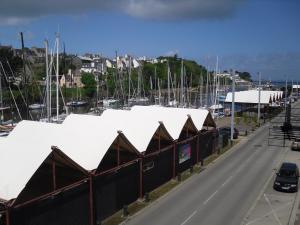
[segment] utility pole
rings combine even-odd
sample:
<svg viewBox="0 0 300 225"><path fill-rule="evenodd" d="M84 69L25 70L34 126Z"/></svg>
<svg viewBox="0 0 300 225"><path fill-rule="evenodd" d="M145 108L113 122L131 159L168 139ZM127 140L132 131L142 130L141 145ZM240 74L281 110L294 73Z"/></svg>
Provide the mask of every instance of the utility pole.
<svg viewBox="0 0 300 225"><path fill-rule="evenodd" d="M232 102L231 117L231 141L233 141L234 126L234 122L235 106L235 71L233 70L231 70L232 76Z"/></svg>
<svg viewBox="0 0 300 225"><path fill-rule="evenodd" d="M285 100L284 104L285 110L285 114L287 111L287 93L288 95L287 88L287 76L286 78L285 91ZM287 122L287 117L285 117L285 122Z"/></svg>
<svg viewBox="0 0 300 225"><path fill-rule="evenodd" d="M259 78L258 93L258 105L257 120L258 126L260 126L260 118L261 102L261 73L259 72L258 74Z"/></svg>

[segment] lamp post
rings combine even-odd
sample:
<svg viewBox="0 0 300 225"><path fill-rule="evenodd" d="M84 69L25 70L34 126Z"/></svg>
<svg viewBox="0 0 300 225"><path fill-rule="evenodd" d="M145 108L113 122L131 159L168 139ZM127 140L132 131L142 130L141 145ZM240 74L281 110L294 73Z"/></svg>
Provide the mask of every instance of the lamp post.
<svg viewBox="0 0 300 225"><path fill-rule="evenodd" d="M232 102L231 117L231 141L233 141L234 125L234 121L235 105L235 71L231 70L232 76Z"/></svg>
<svg viewBox="0 0 300 225"><path fill-rule="evenodd" d="M258 73L259 78L258 93L258 105L257 120L258 126L260 126L260 117L261 101L261 75L262 74Z"/></svg>

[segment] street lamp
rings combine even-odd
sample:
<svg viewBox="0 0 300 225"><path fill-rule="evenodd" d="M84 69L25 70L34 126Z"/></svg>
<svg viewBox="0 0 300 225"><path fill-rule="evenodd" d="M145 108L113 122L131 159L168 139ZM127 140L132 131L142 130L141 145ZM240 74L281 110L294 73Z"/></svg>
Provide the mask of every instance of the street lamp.
<svg viewBox="0 0 300 225"><path fill-rule="evenodd" d="M235 105L235 71L231 70L232 76L232 102L231 117L231 141L233 141L234 127L234 121Z"/></svg>

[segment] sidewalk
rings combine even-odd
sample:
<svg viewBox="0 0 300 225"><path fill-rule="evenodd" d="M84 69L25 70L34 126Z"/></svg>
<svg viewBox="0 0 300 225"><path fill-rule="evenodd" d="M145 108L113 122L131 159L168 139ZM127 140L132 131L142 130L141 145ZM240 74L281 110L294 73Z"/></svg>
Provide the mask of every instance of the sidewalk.
<svg viewBox="0 0 300 225"><path fill-rule="evenodd" d="M266 182L259 196L252 207L249 211L242 224L245 225L291 225L295 224L300 225L300 211L298 208L299 204L300 196L298 193L287 193L275 191L273 188L273 184L275 177L276 171L280 166L282 162L292 162L297 163L300 169L300 152L292 151L290 149L290 144L289 141L287 145L284 152L274 164L274 169L272 174ZM299 220L295 223L295 219Z"/></svg>

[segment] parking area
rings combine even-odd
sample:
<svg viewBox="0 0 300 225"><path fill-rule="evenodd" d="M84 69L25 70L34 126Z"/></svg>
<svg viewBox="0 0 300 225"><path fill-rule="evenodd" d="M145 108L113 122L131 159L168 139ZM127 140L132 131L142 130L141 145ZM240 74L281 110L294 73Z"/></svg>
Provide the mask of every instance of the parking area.
<svg viewBox="0 0 300 225"><path fill-rule="evenodd" d="M277 169L278 169L282 162L295 162L300 168L300 152L292 151L291 152L290 147L286 147L285 153L279 161L276 164L271 177L267 180L265 185L263 188L261 193L251 209L249 211L246 217L244 218L243 225L275 225L300 224L299 222L295 222L295 218L297 221L297 216L295 216L298 210L297 210L299 203L299 197L298 193L290 193L280 192L273 189L273 185L275 178ZM299 213L300 216L300 210Z"/></svg>

